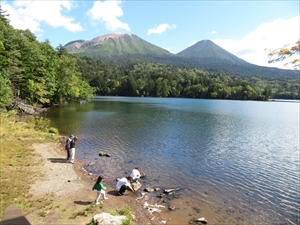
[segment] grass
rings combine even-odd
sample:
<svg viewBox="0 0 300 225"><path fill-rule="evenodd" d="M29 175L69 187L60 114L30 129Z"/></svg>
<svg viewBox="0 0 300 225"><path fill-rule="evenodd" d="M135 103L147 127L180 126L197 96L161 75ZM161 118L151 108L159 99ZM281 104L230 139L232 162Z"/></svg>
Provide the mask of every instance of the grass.
<svg viewBox="0 0 300 225"><path fill-rule="evenodd" d="M40 172L31 170L32 166L39 165L42 161L31 146L36 143L58 142L58 135L52 135L58 133L56 128L49 128L49 123L48 119L36 118L33 117L25 122L19 122L15 112L0 112L0 151L0 177L1 181L0 196L0 218L2 218L4 212L7 207L14 204L24 215L34 212L37 212L38 217L42 218L46 217L49 212L58 210L66 216L65 218L72 219L83 216L87 217L99 212L99 208L102 209L103 203L99 205L90 204L79 211L75 212L70 216L66 209L54 204L53 196L51 195L38 199L34 199L32 195L29 193L30 187L35 181L37 177L43 176ZM111 213L113 215L125 215L127 219L123 224L126 225L130 225L134 217L130 212L130 206L126 206ZM91 225L93 224L91 220Z"/></svg>
<svg viewBox="0 0 300 225"><path fill-rule="evenodd" d="M0 176L1 180L0 203L0 216L2 217L5 209L10 205L14 204L20 209L25 212L30 212L33 208L33 206L38 207L47 208L40 206L44 204L44 201L38 202L34 202L30 200L31 196L29 192L30 185L34 182L34 177L42 175L37 172L33 172L30 167L38 164L36 155L32 147L31 147L33 143L48 142L57 142L57 137L49 132L49 120L37 118L32 118L27 122L18 122L18 118L15 111L11 111L9 112L1 112L0 115L0 147ZM41 216L45 214L41 211Z"/></svg>
<svg viewBox="0 0 300 225"><path fill-rule="evenodd" d="M71 217L70 218L70 219L74 219L79 216L84 216L86 217L93 214L97 212L97 213L99 212L99 208L102 208L103 206L103 202L100 202L102 203L98 205L92 204L89 205L83 209L77 212L73 213Z"/></svg>

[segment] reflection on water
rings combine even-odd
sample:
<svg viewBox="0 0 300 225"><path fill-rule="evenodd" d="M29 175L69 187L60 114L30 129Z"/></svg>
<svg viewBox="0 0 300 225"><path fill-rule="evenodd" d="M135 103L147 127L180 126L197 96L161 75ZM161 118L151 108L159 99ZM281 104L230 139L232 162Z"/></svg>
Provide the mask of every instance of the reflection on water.
<svg viewBox="0 0 300 225"><path fill-rule="evenodd" d="M300 198L299 193L300 186L299 137L299 103L279 102L265 102L183 99L153 98L98 97L89 103L81 105L73 103L59 108L52 109L47 115L52 121L52 126L58 127L61 134L74 133L80 137L76 154L77 158L88 163L92 161L97 162L89 171L112 178L128 175L132 168L139 166L147 175L143 182L144 186L164 187L168 188L179 187L184 188L182 194L189 204L202 205L216 213L225 212L232 219L228 222L240 222L238 218L247 220L252 223L286 223L297 224L299 217ZM98 157L99 150L109 153L112 157L108 158ZM223 217L218 221L226 221Z"/></svg>

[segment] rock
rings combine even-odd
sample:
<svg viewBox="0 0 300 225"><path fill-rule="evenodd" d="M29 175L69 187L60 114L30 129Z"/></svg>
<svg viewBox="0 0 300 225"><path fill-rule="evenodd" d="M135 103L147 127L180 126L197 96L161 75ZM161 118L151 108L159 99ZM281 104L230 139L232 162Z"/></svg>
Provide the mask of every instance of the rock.
<svg viewBox="0 0 300 225"><path fill-rule="evenodd" d="M146 177L146 173L144 171L140 171L140 176L141 178L145 178Z"/></svg>
<svg viewBox="0 0 300 225"><path fill-rule="evenodd" d="M156 196L159 198L162 198L166 195L162 193Z"/></svg>
<svg viewBox="0 0 300 225"><path fill-rule="evenodd" d="M136 191L137 191L141 189L142 185L143 184L140 184L137 180L136 182L132 182L131 185L135 192Z"/></svg>
<svg viewBox="0 0 300 225"><path fill-rule="evenodd" d="M100 153L99 151L99 156L105 156L107 154L101 151Z"/></svg>
<svg viewBox="0 0 300 225"><path fill-rule="evenodd" d="M126 220L126 216L112 216L111 214L102 212L104 213L94 215L94 221L95 221L97 225L103 225L101 224L110 225L122 225L125 220Z"/></svg>
<svg viewBox="0 0 300 225"><path fill-rule="evenodd" d="M111 157L110 154L106 153L101 151L100 153L99 151L99 156L102 156Z"/></svg>
<svg viewBox="0 0 300 225"><path fill-rule="evenodd" d="M197 222L201 222L202 223L207 224L207 220L203 217L199 218L195 221Z"/></svg>
<svg viewBox="0 0 300 225"><path fill-rule="evenodd" d="M93 162L91 162L87 165L90 166L95 165L95 164L94 160Z"/></svg>
<svg viewBox="0 0 300 225"><path fill-rule="evenodd" d="M144 189L145 192L153 192L154 190L154 189L147 187L149 188Z"/></svg>
<svg viewBox="0 0 300 225"><path fill-rule="evenodd" d="M169 193L174 191L174 189L166 189L165 188L164 193Z"/></svg>
<svg viewBox="0 0 300 225"><path fill-rule="evenodd" d="M172 206L171 205L168 209L172 211L173 211L177 208L176 207Z"/></svg>
<svg viewBox="0 0 300 225"><path fill-rule="evenodd" d="M41 108L41 106L37 107L33 107L32 105L27 104L22 100L18 98L14 98L12 103L10 107L10 109L14 109L17 110L19 114L39 115L40 113L48 111L47 110L47 108Z"/></svg>
<svg viewBox="0 0 300 225"><path fill-rule="evenodd" d="M160 191L160 188L155 188L155 191L158 192Z"/></svg>

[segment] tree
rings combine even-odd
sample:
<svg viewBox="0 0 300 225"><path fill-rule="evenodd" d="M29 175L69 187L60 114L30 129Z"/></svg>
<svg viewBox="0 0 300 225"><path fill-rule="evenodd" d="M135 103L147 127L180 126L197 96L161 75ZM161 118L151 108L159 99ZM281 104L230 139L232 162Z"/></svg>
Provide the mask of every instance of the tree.
<svg viewBox="0 0 300 225"><path fill-rule="evenodd" d="M0 110L11 104L13 95L10 85L10 81L4 73L0 71Z"/></svg>
<svg viewBox="0 0 300 225"><path fill-rule="evenodd" d="M7 12L3 10L2 11L1 2L0 5L0 20L2 20L8 23L11 21L5 17L7 17L10 15L5 13Z"/></svg>
<svg viewBox="0 0 300 225"><path fill-rule="evenodd" d="M296 43L296 45L289 48L286 44L283 48L279 48L274 50L269 50L268 53L269 51L268 55L270 59L269 59L268 63L272 63L286 60L288 58L293 56L294 55L299 55L300 50L300 38ZM288 66L289 65L293 66L295 70L299 70L300 68L300 61L299 56L298 57L284 64L284 66Z"/></svg>

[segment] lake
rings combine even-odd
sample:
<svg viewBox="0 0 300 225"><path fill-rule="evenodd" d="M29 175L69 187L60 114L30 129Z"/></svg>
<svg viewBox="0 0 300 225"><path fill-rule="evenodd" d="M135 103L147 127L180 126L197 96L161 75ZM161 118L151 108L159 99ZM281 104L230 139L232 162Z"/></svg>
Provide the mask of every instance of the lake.
<svg viewBox="0 0 300 225"><path fill-rule="evenodd" d="M86 104L72 103L48 111L46 117L51 119L51 125L59 129L60 134L67 135L72 133L79 136L76 151L76 158L87 163L95 161L95 165L85 168L96 174L102 174L107 178L106 182L113 183L115 178L129 175L132 169L137 166L147 174L146 178L141 181L143 187L180 188L180 197L172 199L171 204L175 205L178 210L167 216L174 217L174 221L187 223L189 218L204 216L210 222L218 223L263 224L278 223L299 224L300 192L299 114L299 102L276 102L213 100L173 98L111 97L99 97ZM109 153L112 157L98 157L100 151Z"/></svg>

